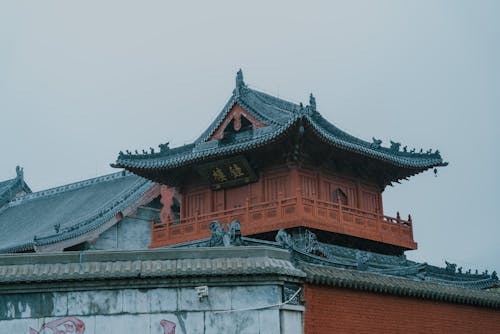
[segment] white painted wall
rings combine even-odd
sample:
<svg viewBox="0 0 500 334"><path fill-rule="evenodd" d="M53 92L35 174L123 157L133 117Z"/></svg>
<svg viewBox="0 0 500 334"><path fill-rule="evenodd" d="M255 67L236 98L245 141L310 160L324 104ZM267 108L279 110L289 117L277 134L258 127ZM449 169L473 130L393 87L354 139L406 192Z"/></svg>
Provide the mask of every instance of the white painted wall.
<svg viewBox="0 0 500 334"><path fill-rule="evenodd" d="M199 299L194 287L174 288L127 289L21 294L0 294L0 333L10 334L57 333L48 327L40 331L44 324L50 325L59 320L66 321L66 325L72 326L72 316L85 324L84 334L106 334L123 333L146 334L219 334L224 333L247 334L303 334L303 307L298 306L279 308L266 306L278 304L282 301L281 287L277 285L254 285L245 286L209 287L209 296ZM175 323L175 331L165 332L160 323L163 319ZM61 323L59 328L66 328ZM30 327L35 331L30 333Z"/></svg>

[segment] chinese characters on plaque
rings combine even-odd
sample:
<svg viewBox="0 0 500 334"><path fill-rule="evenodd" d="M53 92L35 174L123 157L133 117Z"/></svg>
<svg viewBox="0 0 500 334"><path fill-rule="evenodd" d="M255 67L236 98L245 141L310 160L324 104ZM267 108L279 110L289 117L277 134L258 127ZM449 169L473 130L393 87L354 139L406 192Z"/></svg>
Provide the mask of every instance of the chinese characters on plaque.
<svg viewBox="0 0 500 334"><path fill-rule="evenodd" d="M203 177L209 181L211 188L216 190L219 189L233 187L253 182L257 180L256 174L250 166L247 160L243 156L240 156L229 159L221 160L200 166L198 170Z"/></svg>

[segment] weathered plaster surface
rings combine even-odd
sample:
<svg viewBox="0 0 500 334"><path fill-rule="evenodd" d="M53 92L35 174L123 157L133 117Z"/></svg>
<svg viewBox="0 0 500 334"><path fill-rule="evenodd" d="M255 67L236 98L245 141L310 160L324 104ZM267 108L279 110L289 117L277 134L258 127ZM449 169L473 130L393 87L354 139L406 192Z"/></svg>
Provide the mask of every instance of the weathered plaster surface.
<svg viewBox="0 0 500 334"><path fill-rule="evenodd" d="M90 248L96 250L146 250L150 244L151 240L151 219L142 218L142 217L125 217L119 222L101 234L95 241L90 244Z"/></svg>
<svg viewBox="0 0 500 334"><path fill-rule="evenodd" d="M302 333L302 307L292 311L267 306L278 304L282 301L281 286L269 284L249 286L219 286L209 287L208 297L198 298L195 287L103 290L42 293L10 294L0 295L0 333L25 333L29 334L44 333L78 333L73 327L76 320L84 322L84 334L142 333L149 334L218 334L222 333L261 334ZM160 325L165 320L172 323L175 328ZM50 328L50 324L59 324L58 330L64 329L59 332Z"/></svg>

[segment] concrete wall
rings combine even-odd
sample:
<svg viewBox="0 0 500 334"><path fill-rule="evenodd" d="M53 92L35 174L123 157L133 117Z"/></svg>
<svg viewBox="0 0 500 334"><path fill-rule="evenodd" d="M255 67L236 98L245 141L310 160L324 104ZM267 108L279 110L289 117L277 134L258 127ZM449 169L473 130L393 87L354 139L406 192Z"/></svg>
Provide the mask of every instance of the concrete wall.
<svg viewBox="0 0 500 334"><path fill-rule="evenodd" d="M0 333L11 334L23 333L30 334L45 333L58 334L62 333L91 334L133 333L142 334L219 334L223 333L254 334L298 334L303 333L303 306L292 306L281 308L267 306L282 302L282 291L280 285L254 285L252 286L238 286L208 287L208 297L198 298L195 287L107 290L79 291L0 295Z"/></svg>
<svg viewBox="0 0 500 334"><path fill-rule="evenodd" d="M146 250L151 242L151 220L158 216L159 211L153 211L147 208L139 208L133 217L125 217L116 224L104 232L93 242L89 244L89 248L93 250Z"/></svg>

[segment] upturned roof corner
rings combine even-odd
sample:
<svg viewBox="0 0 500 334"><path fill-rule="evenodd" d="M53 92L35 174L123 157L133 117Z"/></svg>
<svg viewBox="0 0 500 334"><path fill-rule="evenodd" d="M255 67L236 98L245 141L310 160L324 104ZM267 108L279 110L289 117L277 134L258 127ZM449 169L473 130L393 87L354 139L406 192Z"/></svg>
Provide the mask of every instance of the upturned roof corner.
<svg viewBox="0 0 500 334"><path fill-rule="evenodd" d="M16 177L5 181L0 181L0 209L9 202L21 194L28 194L32 192L32 191L24 179L24 175L23 168L19 166L16 166Z"/></svg>

